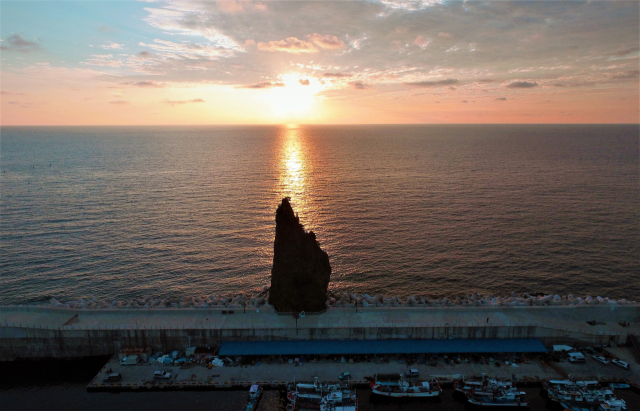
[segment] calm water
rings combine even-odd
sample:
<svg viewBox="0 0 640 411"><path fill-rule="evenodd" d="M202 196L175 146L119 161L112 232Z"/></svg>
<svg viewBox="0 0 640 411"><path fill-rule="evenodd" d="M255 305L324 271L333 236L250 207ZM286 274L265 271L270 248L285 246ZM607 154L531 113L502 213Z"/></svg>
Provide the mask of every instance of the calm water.
<svg viewBox="0 0 640 411"><path fill-rule="evenodd" d="M0 304L37 302L53 297L64 300L83 298L129 298L150 294L160 296L237 292L260 288L269 282L275 224L275 210L281 198L288 195L305 226L313 230L332 260L332 288L399 295L450 296L466 292L499 293L534 291L640 299L640 182L638 126L485 126L167 127L3 127L1 138Z"/></svg>

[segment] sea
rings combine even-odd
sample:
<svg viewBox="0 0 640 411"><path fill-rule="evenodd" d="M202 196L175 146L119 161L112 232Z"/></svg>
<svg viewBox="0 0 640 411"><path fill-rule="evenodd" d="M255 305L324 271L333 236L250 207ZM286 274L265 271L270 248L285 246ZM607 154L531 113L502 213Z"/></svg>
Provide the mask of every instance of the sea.
<svg viewBox="0 0 640 411"><path fill-rule="evenodd" d="M283 197L289 197L305 228L313 231L331 260L331 290L375 294L440 298L476 292L494 295L529 292L640 299L640 212L639 124L631 125L440 125L284 126L4 127L0 128L0 304L37 304L53 298L63 301L83 299L120 300L149 295L158 297L250 293L270 284L276 209Z"/></svg>
<svg viewBox="0 0 640 411"><path fill-rule="evenodd" d="M640 299L640 182L639 125L437 125L287 126L75 127L1 127L0 136L0 304L40 304L54 298L63 301L83 299L119 300L145 296L225 295L253 292L270 283L276 207L287 196L307 229L313 231L329 255L332 269L330 288L335 291L440 298L475 292L495 295L534 292ZM10 410L236 410L241 408L246 392L87 393L85 387L106 361L106 357L59 361L17 361L0 365L0 408ZM359 393L360 410L464 410L468 407L448 389L437 402L383 402L364 390ZM286 403L281 392L267 392L259 410L284 410ZM529 410L546 410L549 406L537 388L525 388L531 403ZM638 409L638 395L621 392L631 410Z"/></svg>

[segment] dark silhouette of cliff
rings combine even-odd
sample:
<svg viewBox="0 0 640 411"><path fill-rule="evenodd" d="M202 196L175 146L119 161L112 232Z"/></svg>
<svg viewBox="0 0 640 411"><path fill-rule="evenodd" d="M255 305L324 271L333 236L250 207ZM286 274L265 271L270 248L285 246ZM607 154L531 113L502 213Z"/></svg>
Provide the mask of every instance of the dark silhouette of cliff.
<svg viewBox="0 0 640 411"><path fill-rule="evenodd" d="M321 249L313 232L306 232L298 217L294 213L288 198L284 198L276 211L276 232L274 246L274 254L269 302L280 312L311 311L320 311L326 309L326 300L328 285L330 280L331 268L327 253Z"/></svg>

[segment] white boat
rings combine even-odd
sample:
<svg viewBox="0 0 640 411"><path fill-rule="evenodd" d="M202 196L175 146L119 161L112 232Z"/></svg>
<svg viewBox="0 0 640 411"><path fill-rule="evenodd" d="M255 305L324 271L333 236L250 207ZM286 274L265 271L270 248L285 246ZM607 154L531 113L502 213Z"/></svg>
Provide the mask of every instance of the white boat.
<svg viewBox="0 0 640 411"><path fill-rule="evenodd" d="M528 407L528 401L526 398L526 393L522 392L512 386L511 388L505 389L500 388L495 390L481 389L472 388L472 390L464 392L467 398L469 403L479 406L498 407Z"/></svg>
<svg viewBox="0 0 640 411"><path fill-rule="evenodd" d="M512 381L510 380L494 378L489 378L483 373L481 378L475 377L467 379L463 376L462 380L456 381L454 383L454 389L459 392L463 392L476 388L487 387L491 389L508 388L512 387Z"/></svg>
<svg viewBox="0 0 640 411"><path fill-rule="evenodd" d="M249 395L242 409L244 411L253 411L257 409L258 403L262 395L263 391L258 385L252 385L250 388Z"/></svg>
<svg viewBox="0 0 640 411"><path fill-rule="evenodd" d="M334 391L328 394L321 400L320 411L357 411L358 407L356 391Z"/></svg>
<svg viewBox="0 0 640 411"><path fill-rule="evenodd" d="M610 383L609 385L611 389L629 389L630 387L630 385L629 384L621 383Z"/></svg>
<svg viewBox="0 0 640 411"><path fill-rule="evenodd" d="M435 397L439 396L442 390L437 380L431 381L407 381L401 379L397 381L385 382L378 382L378 381L371 383L372 391L375 395L376 394L388 397Z"/></svg>
<svg viewBox="0 0 640 411"><path fill-rule="evenodd" d="M626 406L626 402L623 400L614 398L609 400L605 401L605 403L600 404L600 406L599 410L604 411L624 411L627 409Z"/></svg>

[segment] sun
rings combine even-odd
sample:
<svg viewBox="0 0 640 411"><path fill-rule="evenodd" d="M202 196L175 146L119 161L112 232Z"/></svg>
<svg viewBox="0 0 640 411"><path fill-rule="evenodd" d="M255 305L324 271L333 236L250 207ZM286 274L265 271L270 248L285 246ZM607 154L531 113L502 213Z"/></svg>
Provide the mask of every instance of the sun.
<svg viewBox="0 0 640 411"><path fill-rule="evenodd" d="M298 74L292 73L279 76L279 82L285 85L281 87L274 87L270 90L269 97L269 103L272 109L273 114L281 118L290 118L301 119L312 113L315 108L318 97L318 93L322 90L322 86L318 80L311 78L307 78Z"/></svg>

